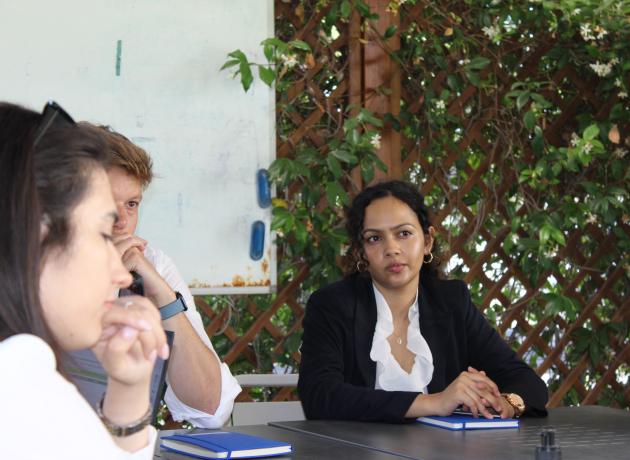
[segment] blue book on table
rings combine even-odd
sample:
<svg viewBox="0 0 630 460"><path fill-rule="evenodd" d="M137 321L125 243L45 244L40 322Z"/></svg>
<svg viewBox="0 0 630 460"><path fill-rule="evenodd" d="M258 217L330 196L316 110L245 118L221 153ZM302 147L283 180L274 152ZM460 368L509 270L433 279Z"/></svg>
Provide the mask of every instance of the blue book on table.
<svg viewBox="0 0 630 460"><path fill-rule="evenodd" d="M233 432L217 432L179 434L163 437L161 441L161 447L167 450L198 458L253 458L283 455L292 453L292 446L288 443L276 441L256 436Z"/></svg>
<svg viewBox="0 0 630 460"><path fill-rule="evenodd" d="M429 416L417 418L417 421L424 424L446 429L451 430L493 429L519 428L519 420L511 418L505 419L497 418L487 419L483 417L476 418L471 415L454 414L449 416Z"/></svg>

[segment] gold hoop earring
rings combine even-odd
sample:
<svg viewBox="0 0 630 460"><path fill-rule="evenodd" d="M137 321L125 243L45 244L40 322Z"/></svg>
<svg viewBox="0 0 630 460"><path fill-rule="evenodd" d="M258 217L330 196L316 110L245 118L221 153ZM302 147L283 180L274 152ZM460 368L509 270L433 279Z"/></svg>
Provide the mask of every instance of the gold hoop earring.
<svg viewBox="0 0 630 460"><path fill-rule="evenodd" d="M366 271L369 265L368 262L362 259L361 259L356 262L356 270L361 273Z"/></svg>
<svg viewBox="0 0 630 460"><path fill-rule="evenodd" d="M423 263L425 264L429 264L433 261L434 257L431 251L429 254L429 259L427 260L423 258Z"/></svg>

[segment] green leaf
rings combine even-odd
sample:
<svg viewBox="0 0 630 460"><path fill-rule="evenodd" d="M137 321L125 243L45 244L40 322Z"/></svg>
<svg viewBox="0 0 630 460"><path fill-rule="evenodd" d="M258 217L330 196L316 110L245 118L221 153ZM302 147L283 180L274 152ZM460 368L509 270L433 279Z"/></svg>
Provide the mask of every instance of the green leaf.
<svg viewBox="0 0 630 460"><path fill-rule="evenodd" d="M271 227L271 231L281 230L286 233L292 230L294 226L294 216L290 212L290 211L282 207L278 207L273 209L273 217Z"/></svg>
<svg viewBox="0 0 630 460"><path fill-rule="evenodd" d="M271 87L276 77L275 71L272 69L264 66L260 66L258 67L259 71L259 75L261 79L267 86Z"/></svg>
<svg viewBox="0 0 630 460"><path fill-rule="evenodd" d="M547 107L551 105L543 96L537 93L530 93L530 97L537 103L542 107Z"/></svg>
<svg viewBox="0 0 630 460"><path fill-rule="evenodd" d="M309 52L311 51L311 47L305 41L299 40L293 40L288 43L290 47L291 47L305 51Z"/></svg>
<svg viewBox="0 0 630 460"><path fill-rule="evenodd" d="M553 174L556 178L561 173L562 169L562 165L558 162L554 163L551 168Z"/></svg>
<svg viewBox="0 0 630 460"><path fill-rule="evenodd" d="M240 62L247 62L247 58L243 52L239 49L238 49L228 53L228 56L233 58L239 61Z"/></svg>
<svg viewBox="0 0 630 460"><path fill-rule="evenodd" d="M374 162L375 162L377 168L384 172L387 172L388 169L387 166L379 157L375 156L374 158Z"/></svg>
<svg viewBox="0 0 630 460"><path fill-rule="evenodd" d="M253 77L251 69L248 62L241 62L239 69L241 76L241 82L244 90L247 92L251 86L253 82Z"/></svg>
<svg viewBox="0 0 630 460"><path fill-rule="evenodd" d="M533 111L529 110L530 111L527 111L523 119L525 127L530 131L533 129L536 123L536 117Z"/></svg>
<svg viewBox="0 0 630 460"><path fill-rule="evenodd" d="M544 148L544 142L543 138L542 131L539 126L535 126L534 130L536 134L534 138L531 143L533 151L538 155L542 155Z"/></svg>
<svg viewBox="0 0 630 460"><path fill-rule="evenodd" d="M566 243L565 237L561 230L556 227L550 226L549 227L549 233L552 239L556 241L556 242L561 245L565 247Z"/></svg>
<svg viewBox="0 0 630 460"><path fill-rule="evenodd" d="M375 173L373 164L367 158L363 158L360 163L361 174L364 182L369 183L374 179Z"/></svg>
<svg viewBox="0 0 630 460"><path fill-rule="evenodd" d="M491 61L487 58L479 56L473 58L467 65L466 67L473 70L480 70L486 67Z"/></svg>
<svg viewBox="0 0 630 460"><path fill-rule="evenodd" d="M477 73L472 71L466 70L465 72L466 76L470 82L472 84L477 87L481 86L481 81Z"/></svg>
<svg viewBox="0 0 630 460"><path fill-rule="evenodd" d="M236 59L232 59L227 61L226 61L220 69L221 70L223 70L227 68L232 67L236 65L240 64L240 60Z"/></svg>
<svg viewBox="0 0 630 460"><path fill-rule="evenodd" d="M278 49L281 53L285 53L289 51L289 47L288 44L281 40L275 37L271 37L264 40L260 43L265 47L274 47Z"/></svg>
<svg viewBox="0 0 630 460"><path fill-rule="evenodd" d="M297 242L301 244L307 243L306 242L308 238L308 232L306 228L305 224L298 220L296 220L295 223L295 227L294 232Z"/></svg>
<svg viewBox="0 0 630 460"><path fill-rule="evenodd" d="M395 35L397 28L395 25L390 25L386 30L384 34L384 39L388 39Z"/></svg>
<svg viewBox="0 0 630 460"><path fill-rule="evenodd" d="M350 16L352 8L351 2L348 0L343 0L341 4L341 16L347 19Z"/></svg>
<svg viewBox="0 0 630 460"><path fill-rule="evenodd" d="M355 129L351 131L349 140L352 144L356 145L360 143L361 141L361 135L358 129Z"/></svg>
<svg viewBox="0 0 630 460"><path fill-rule="evenodd" d="M366 109L362 109L360 113L360 118L366 122L371 124L376 127L383 127L383 121L375 116L374 116L372 112Z"/></svg>
<svg viewBox="0 0 630 460"><path fill-rule="evenodd" d="M274 160L268 168L268 172L271 180L275 182L284 178L288 175L291 167L291 160L285 157L281 157Z"/></svg>
<svg viewBox="0 0 630 460"><path fill-rule="evenodd" d="M327 199L330 207L333 208L337 206L337 197L345 204L349 204L349 199L347 194L339 182L334 181L332 182L326 182L325 188Z"/></svg>
<svg viewBox="0 0 630 460"><path fill-rule="evenodd" d="M342 176L343 172L340 164L336 157L332 155L328 155L326 158L326 161L329 169L337 180Z"/></svg>
<svg viewBox="0 0 630 460"><path fill-rule="evenodd" d="M526 105L530 98L530 93L526 92L522 92L517 98L516 102L517 108L519 111Z"/></svg>
<svg viewBox="0 0 630 460"><path fill-rule="evenodd" d="M546 244L549 239L550 235L549 225L544 225L540 228L539 233L539 237L540 245L542 246Z"/></svg>
<svg viewBox="0 0 630 460"><path fill-rule="evenodd" d="M274 49L273 45L266 43L268 44L264 44L263 51L264 49L264 54L268 62L271 62L273 58L274 54Z"/></svg>
<svg viewBox="0 0 630 460"><path fill-rule="evenodd" d="M596 124L592 124L585 129L583 134L583 138L588 141L593 140L599 133L599 128Z"/></svg>
<svg viewBox="0 0 630 460"><path fill-rule="evenodd" d="M333 150L329 153L339 160L346 163L353 164L357 162L357 157L351 153L344 150Z"/></svg>
<svg viewBox="0 0 630 460"><path fill-rule="evenodd" d="M458 77L453 74L449 74L447 77L447 83L450 88L456 92L459 88L459 82L457 78Z"/></svg>

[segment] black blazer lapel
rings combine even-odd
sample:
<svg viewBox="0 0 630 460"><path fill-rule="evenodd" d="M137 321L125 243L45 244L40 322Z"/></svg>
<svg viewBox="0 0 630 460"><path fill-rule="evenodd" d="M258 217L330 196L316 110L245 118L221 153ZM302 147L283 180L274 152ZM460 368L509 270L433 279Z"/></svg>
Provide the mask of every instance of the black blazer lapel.
<svg viewBox="0 0 630 460"><path fill-rule="evenodd" d="M371 281L369 277L359 275L355 277L354 290L355 305L354 314L354 333L355 357L358 368L366 387L373 388L375 384L376 364L370 357L371 347L377 319L376 303Z"/></svg>
<svg viewBox="0 0 630 460"><path fill-rule="evenodd" d="M441 391L446 387L446 361L448 358L446 355L449 338L452 333L450 322L451 315L446 305L443 305L440 297L434 295L435 286L431 279L421 279L419 294L419 316L420 328L422 335L427 342L432 354L434 369L432 379L428 386L429 393L433 393Z"/></svg>

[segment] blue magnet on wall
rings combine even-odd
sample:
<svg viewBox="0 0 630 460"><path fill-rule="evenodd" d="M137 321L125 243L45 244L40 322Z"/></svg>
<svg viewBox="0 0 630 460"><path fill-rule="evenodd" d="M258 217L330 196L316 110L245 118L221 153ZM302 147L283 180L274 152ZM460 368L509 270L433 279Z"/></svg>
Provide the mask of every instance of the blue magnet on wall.
<svg viewBox="0 0 630 460"><path fill-rule="evenodd" d="M261 221L257 221L252 224L250 244L250 258L253 260L259 260L262 258L264 251L264 246L265 224Z"/></svg>
<svg viewBox="0 0 630 460"><path fill-rule="evenodd" d="M262 208L268 208L271 204L271 194L269 178L268 173L266 169L259 169L256 176L257 188L257 193L258 205Z"/></svg>

